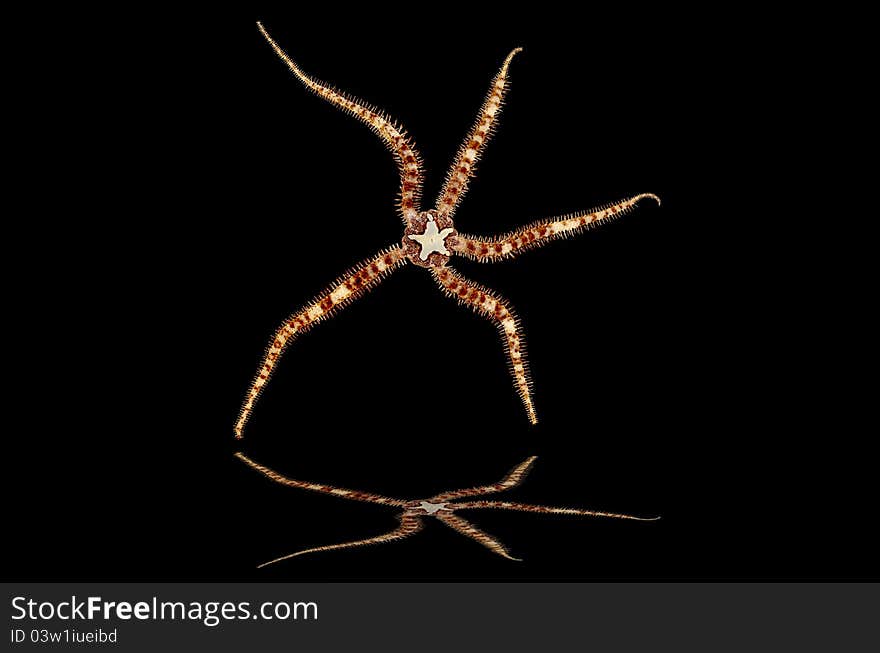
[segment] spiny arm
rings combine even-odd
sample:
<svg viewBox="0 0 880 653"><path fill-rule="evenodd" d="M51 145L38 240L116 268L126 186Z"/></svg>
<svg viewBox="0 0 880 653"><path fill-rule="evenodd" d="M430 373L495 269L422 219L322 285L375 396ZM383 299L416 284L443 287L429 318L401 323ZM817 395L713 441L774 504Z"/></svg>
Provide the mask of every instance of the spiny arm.
<svg viewBox="0 0 880 653"><path fill-rule="evenodd" d="M406 259L401 247L393 247L380 253L371 259L367 259L345 273L307 305L293 314L278 328L267 349L258 371L248 390L242 407L235 425L235 437L240 440L243 436L243 431L258 398L267 384L280 358L289 344L305 331L333 314L380 283L387 274L404 263Z"/></svg>
<svg viewBox="0 0 880 653"><path fill-rule="evenodd" d="M511 556L506 547L496 539L474 526L466 520L453 514L438 514L438 519L451 528L462 534L475 540L495 553L510 560L521 561L521 559Z"/></svg>
<svg viewBox="0 0 880 653"><path fill-rule="evenodd" d="M504 299L481 286L464 278L447 267L432 268L431 272L441 289L446 294L471 307L474 311L495 322L499 329L509 358L511 372L518 393L524 405L530 422L536 424L537 420L532 397L531 382L526 359L524 338L518 320L509 304Z"/></svg>
<svg viewBox="0 0 880 653"><path fill-rule="evenodd" d="M474 501L474 502L455 503L455 509L478 509L483 508L504 509L547 514L556 514L588 516L645 521L656 521L659 517L646 518L623 514L579 509L551 507L536 505L499 501Z"/></svg>
<svg viewBox="0 0 880 653"><path fill-rule="evenodd" d="M431 498L430 501L435 502L444 502L468 496L475 496L499 492L510 489L519 485L528 474L538 457L533 455L512 469L500 482L490 485L450 491L441 494Z"/></svg>
<svg viewBox="0 0 880 653"><path fill-rule="evenodd" d="M395 156L398 164L401 182L400 200L399 207L404 221L413 217L418 213L423 177L421 159L405 131L383 113L353 97L338 91L306 74L280 47L272 38L260 22L256 23L260 31L279 57L285 62L293 74L310 90L329 102L346 111L371 128L385 143Z"/></svg>
<svg viewBox="0 0 880 653"><path fill-rule="evenodd" d="M501 111L503 101L507 88L507 74L509 65L513 58L523 48L517 48L510 52L492 83L489 92L471 131L459 149L456 159L447 174L447 178L438 200L437 209L440 214L450 217L454 214L456 206L466 192L469 179L473 176L476 163L482 150L490 139Z"/></svg>
<svg viewBox="0 0 880 653"><path fill-rule="evenodd" d="M659 196L649 193L645 193L602 207L583 212L535 222L528 226L498 237L482 238L459 233L450 248L457 254L483 262L488 262L513 257L535 247L544 245L556 239L575 235L586 229L623 215L632 210L640 200L650 198L660 204Z"/></svg>
<svg viewBox="0 0 880 653"><path fill-rule="evenodd" d="M261 564L256 568L261 568L285 560L310 553L357 547L388 542L405 538L410 536L422 529L422 523L418 518L401 516L400 519L401 524L398 528L385 534L366 539L353 541L332 545L321 546L307 549L277 558Z"/></svg>
<svg viewBox="0 0 880 653"><path fill-rule="evenodd" d="M270 479L280 484L291 487L319 492L347 499L401 507L406 505L406 501L391 498L380 495L326 485L296 480L285 477L277 472L254 461L238 451L233 455L253 469L261 473Z"/></svg>

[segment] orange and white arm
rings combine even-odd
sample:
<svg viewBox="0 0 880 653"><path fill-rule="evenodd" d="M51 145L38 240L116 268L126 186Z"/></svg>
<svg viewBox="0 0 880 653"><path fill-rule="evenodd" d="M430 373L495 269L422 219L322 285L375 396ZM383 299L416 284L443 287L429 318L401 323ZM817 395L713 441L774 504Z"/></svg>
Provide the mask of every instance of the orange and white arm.
<svg viewBox="0 0 880 653"><path fill-rule="evenodd" d="M476 496L500 492L518 486L528 474L537 458L537 456L532 456L525 460L510 471L500 482L490 485L450 491L443 493L431 498L430 501L435 502L445 502L464 497L471 496Z"/></svg>
<svg viewBox="0 0 880 653"><path fill-rule="evenodd" d="M547 514L555 514L600 517L644 521L656 521L659 517L646 518L623 514L580 509L551 507L502 501L475 501L454 504L456 510L489 508L487 509L504 509Z"/></svg>
<svg viewBox="0 0 880 653"><path fill-rule="evenodd" d="M306 74L293 59L287 55L269 34L262 24L258 22L258 28L279 57L283 60L294 75L311 91L350 114L371 128L385 143L389 150L394 154L398 164L401 186L399 204L399 208L404 221L411 220L418 212L423 179L421 158L404 130L381 111Z"/></svg>
<svg viewBox="0 0 880 653"><path fill-rule="evenodd" d="M531 423L536 425L537 421L532 395L531 381L526 358L524 337L518 319L506 300L482 286L466 279L453 271L448 267L431 268L431 273L444 293L471 307L475 311L496 323L503 341L509 359L510 369L516 389L523 403Z"/></svg>
<svg viewBox="0 0 880 653"><path fill-rule="evenodd" d="M452 217L459 202L466 192L469 179L473 176L476 164L482 150L490 139L499 117L508 85L507 78L508 68L513 58L523 48L516 48L508 54L501 68L491 84L490 89L474 125L468 136L459 149L455 161L447 173L447 178L437 203L437 210L443 216Z"/></svg>
<svg viewBox="0 0 880 653"><path fill-rule="evenodd" d="M280 557L261 564L256 568L261 568L295 557L310 553L358 547L389 542L409 537L422 529L422 522L417 518L413 517L401 516L399 527L387 533L374 537L331 545L327 545L310 548Z"/></svg>
<svg viewBox="0 0 880 653"><path fill-rule="evenodd" d="M515 561L521 561L521 559L513 557L502 543L493 537L476 527L466 520L453 514L438 514L437 518L446 525L460 533L475 540L493 552L507 559Z"/></svg>
<svg viewBox="0 0 880 653"><path fill-rule="evenodd" d="M380 253L371 259L367 259L345 273L313 300L301 309L289 316L276 332L270 342L257 373L248 390L235 426L235 434L238 439L243 438L243 431L256 402L269 380L283 353L292 341L311 328L380 283L387 274L407 261L401 247L393 247Z"/></svg>
<svg viewBox="0 0 880 653"><path fill-rule="evenodd" d="M621 216L632 210L641 199L652 199L660 204L659 196L649 193L645 193L612 204L587 211L544 220L540 220L518 230L496 237L483 238L459 233L455 242L451 244L451 249L457 254L483 262L488 262L513 257L535 247L539 247L559 238L574 236L582 231Z"/></svg>
<svg viewBox="0 0 880 653"><path fill-rule="evenodd" d="M388 505L402 507L406 505L406 501L360 491L346 489L328 485L296 480L284 476L275 471L256 462L238 451L235 456L251 468L273 481L283 485L327 494L346 499L361 501L383 505Z"/></svg>

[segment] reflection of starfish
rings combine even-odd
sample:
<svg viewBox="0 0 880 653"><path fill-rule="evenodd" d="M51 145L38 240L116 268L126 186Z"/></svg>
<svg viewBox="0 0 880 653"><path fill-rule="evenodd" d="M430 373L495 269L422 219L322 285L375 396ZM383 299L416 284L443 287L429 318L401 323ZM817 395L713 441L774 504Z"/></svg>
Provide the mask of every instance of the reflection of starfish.
<svg viewBox="0 0 880 653"><path fill-rule="evenodd" d="M427 268L442 291L495 323L504 341L516 387L532 424L536 422L522 333L516 316L506 300L489 290L464 278L446 265L453 254L487 262L509 258L558 238L567 237L628 212L642 199L649 198L659 202L657 195L642 194L599 208L535 222L524 228L496 237L473 237L457 233L453 221L455 209L465 193L479 155L494 130L507 87L507 68L519 48L508 55L494 80L474 126L458 152L435 208L429 211L420 211L420 198L423 178L420 158L405 132L381 112L307 75L278 45L258 22L264 37L297 78L311 91L350 114L371 128L396 156L400 175L400 196L398 210L405 226L401 244L387 249L357 265L285 321L272 338L260 368L248 391L235 426L236 437L240 438L255 404L286 347L299 335L377 285L385 275L407 262Z"/></svg>
<svg viewBox="0 0 880 653"><path fill-rule="evenodd" d="M644 521L652 521L660 518L643 518L622 514L577 509L549 507L500 501L484 501L452 502L456 499L495 493L515 487L520 484L537 458L532 456L516 467L498 483L466 489L445 492L425 500L411 500L395 499L379 495L325 485L289 479L268 468L257 463L240 453L235 453L236 457L274 481L289 486L321 492L349 499L403 508L404 512L399 515L400 526L394 530L375 537L332 545L314 547L281 557L259 565L261 567L308 553L377 544L405 538L421 530L423 517L432 516L458 532L474 539L495 553L512 560L520 560L511 556L503 544L455 514L455 510L493 508L542 513L593 516Z"/></svg>

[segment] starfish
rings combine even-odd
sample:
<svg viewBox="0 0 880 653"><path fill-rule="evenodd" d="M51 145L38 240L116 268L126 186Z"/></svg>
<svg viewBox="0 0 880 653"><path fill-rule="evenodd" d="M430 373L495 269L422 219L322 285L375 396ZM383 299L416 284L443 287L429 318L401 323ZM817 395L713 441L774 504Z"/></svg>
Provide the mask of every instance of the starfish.
<svg viewBox="0 0 880 653"><path fill-rule="evenodd" d="M530 423L537 423L522 331L518 320L508 301L496 293L462 276L446 264L454 254L487 263L511 258L560 238L571 236L629 212L640 200L648 198L660 202L656 194L644 193L601 207L553 218L539 220L513 232L493 237L472 236L457 232L453 220L457 206L465 194L479 156L496 126L508 86L507 75L510 63L521 47L509 53L491 84L488 94L472 129L460 148L433 210L422 211L420 205L423 176L421 159L405 131L381 111L308 75L275 42L261 23L257 23L260 32L298 80L308 89L370 127L394 155L399 168L400 190L397 212L405 227L401 243L387 248L354 266L313 299L287 318L271 339L257 373L248 390L235 425L235 436L240 438L256 403L286 348L300 335L378 285L385 276L407 263L426 268L440 289L494 323L499 330L506 350L515 387L523 403Z"/></svg>
<svg viewBox="0 0 880 653"><path fill-rule="evenodd" d="M288 486L320 492L348 499L402 508L403 512L397 516L401 524L392 531L370 538L310 548L280 557L261 564L259 568L309 553L357 547L394 541L408 537L420 531L423 527L422 518L433 517L460 533L475 540L493 552L510 560L521 560L510 555L506 547L494 538L454 513L459 510L482 509L492 508L551 514L588 516L645 521L656 521L659 517L645 518L622 514L579 509L552 507L503 501L455 501L464 498L501 492L519 486L538 457L531 456L514 468L500 481L494 484L444 492L425 500L413 500L397 499L370 493L290 479L252 460L240 452L234 455L252 468L278 483Z"/></svg>

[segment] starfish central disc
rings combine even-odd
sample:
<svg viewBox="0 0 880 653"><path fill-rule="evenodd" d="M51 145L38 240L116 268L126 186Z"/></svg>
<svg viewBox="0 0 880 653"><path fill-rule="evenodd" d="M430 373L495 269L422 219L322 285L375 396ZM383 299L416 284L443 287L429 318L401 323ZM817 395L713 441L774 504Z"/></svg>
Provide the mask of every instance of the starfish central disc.
<svg viewBox="0 0 880 653"><path fill-rule="evenodd" d="M420 501L419 508L425 511L427 514L432 515L442 510L450 510L446 505L446 503L434 503L427 501Z"/></svg>
<svg viewBox="0 0 880 653"><path fill-rule="evenodd" d="M453 232L453 228L438 229L437 224L432 215L429 213L425 231L421 234L413 234L408 236L408 238L417 242L421 247L421 251L419 255L420 260L426 261L431 253L439 253L449 257L450 253L445 246L445 239Z"/></svg>

